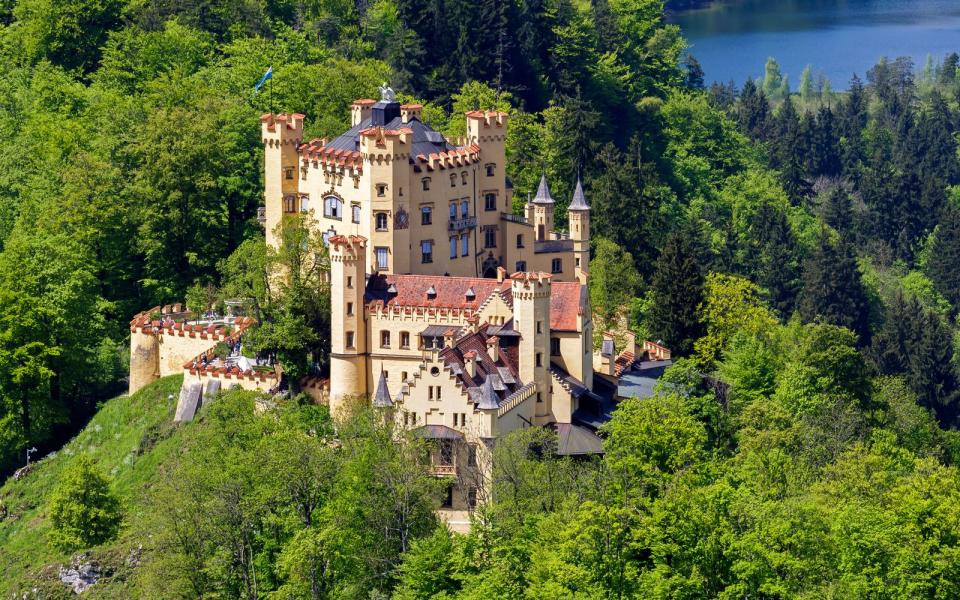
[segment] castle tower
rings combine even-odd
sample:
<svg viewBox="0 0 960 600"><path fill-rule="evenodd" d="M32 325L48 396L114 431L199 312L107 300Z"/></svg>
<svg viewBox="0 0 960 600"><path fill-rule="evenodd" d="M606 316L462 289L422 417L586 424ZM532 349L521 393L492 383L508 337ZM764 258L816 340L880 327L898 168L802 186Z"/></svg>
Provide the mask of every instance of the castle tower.
<svg viewBox="0 0 960 600"><path fill-rule="evenodd" d="M514 329L520 333L519 358L519 376L524 385L533 381L536 385L537 401L534 420L536 425L544 425L554 420L551 402L549 365L551 275L540 273L517 273L511 276L514 320Z"/></svg>
<svg viewBox="0 0 960 600"><path fill-rule="evenodd" d="M273 233L284 213L295 213L300 211L299 184L300 176L298 147L302 140L304 114L282 114L274 115L269 113L261 116L262 130L262 140L265 147L264 162L264 176L265 188L264 195L266 219L265 223L266 239L268 244L276 248L277 244Z"/></svg>
<svg viewBox="0 0 960 600"><path fill-rule="evenodd" d="M554 229L554 201L551 196L545 173L541 177L537 193L532 201L533 209L533 224L535 228L536 241L543 241L548 239Z"/></svg>
<svg viewBox="0 0 960 600"><path fill-rule="evenodd" d="M150 332L141 326L131 328L130 343L130 369L128 394L132 395L140 389L158 379L160 375L159 334Z"/></svg>
<svg viewBox="0 0 960 600"><path fill-rule="evenodd" d="M574 251L575 273L576 280L582 283L586 282L584 275L589 273L590 235L590 208L586 201L582 188L581 182L578 176L573 198L568 208L569 233L573 243Z"/></svg>
<svg viewBox="0 0 960 600"><path fill-rule="evenodd" d="M355 126L359 124L364 120L370 117L371 109L376 102L374 99L358 99L353 102L351 106L351 126Z"/></svg>
<svg viewBox="0 0 960 600"><path fill-rule="evenodd" d="M347 398L367 395L369 388L367 381L367 336L364 303L367 240L359 236L334 236L330 238L331 318L330 389L330 411L335 417Z"/></svg>

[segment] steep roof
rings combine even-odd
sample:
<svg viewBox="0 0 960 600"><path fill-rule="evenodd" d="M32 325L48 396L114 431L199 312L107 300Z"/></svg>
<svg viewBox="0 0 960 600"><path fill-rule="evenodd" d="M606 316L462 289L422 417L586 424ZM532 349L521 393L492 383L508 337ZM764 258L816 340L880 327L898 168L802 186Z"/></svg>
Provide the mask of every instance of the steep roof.
<svg viewBox="0 0 960 600"><path fill-rule="evenodd" d="M545 173L543 172L537 192L532 202L536 204L553 204L554 201L551 195Z"/></svg>
<svg viewBox="0 0 960 600"><path fill-rule="evenodd" d="M386 371L381 371L376 392L373 401L373 406L380 408L386 408L392 406L393 402L390 396L386 378Z"/></svg>
<svg viewBox="0 0 960 600"><path fill-rule="evenodd" d="M494 279L480 278L384 274L374 274L369 277L364 301L369 305L398 306L420 308L437 308L477 310L495 292L499 293L506 303L512 306L512 292L510 278L500 282ZM550 328L557 331L577 331L577 315L584 314L587 309L587 287L577 282L551 282L551 293ZM473 299L468 299L467 292L470 288L474 291ZM427 291L432 287L436 293L428 295ZM389 291L392 285L396 293Z"/></svg>
<svg viewBox="0 0 960 600"><path fill-rule="evenodd" d="M573 198L567 210L575 210L588 211L590 208L586 201L586 200L579 177L578 177Z"/></svg>

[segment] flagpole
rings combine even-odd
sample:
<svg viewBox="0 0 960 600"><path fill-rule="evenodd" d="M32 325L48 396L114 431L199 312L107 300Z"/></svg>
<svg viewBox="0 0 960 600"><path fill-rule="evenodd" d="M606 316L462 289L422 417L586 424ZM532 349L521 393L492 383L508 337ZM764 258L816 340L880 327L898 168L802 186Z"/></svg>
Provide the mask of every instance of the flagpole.
<svg viewBox="0 0 960 600"><path fill-rule="evenodd" d="M270 106L270 110L271 114L272 114L274 110L273 105L273 86L272 65L268 68L271 70L270 85L270 100L269 98Z"/></svg>

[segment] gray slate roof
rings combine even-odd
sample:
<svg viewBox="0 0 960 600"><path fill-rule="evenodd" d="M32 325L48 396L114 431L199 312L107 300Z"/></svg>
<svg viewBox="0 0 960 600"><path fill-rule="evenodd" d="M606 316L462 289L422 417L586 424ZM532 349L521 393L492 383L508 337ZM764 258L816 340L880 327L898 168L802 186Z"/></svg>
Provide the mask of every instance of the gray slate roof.
<svg viewBox="0 0 960 600"><path fill-rule="evenodd" d="M393 402L391 398L387 384L386 375L386 371L381 371L377 389L373 401L373 406L379 408L387 408L393 406Z"/></svg>
<svg viewBox="0 0 960 600"><path fill-rule="evenodd" d="M537 192L532 202L536 204L553 204L554 201L551 195L545 173L541 177L541 178Z"/></svg>
<svg viewBox="0 0 960 600"><path fill-rule="evenodd" d="M415 158L418 154L427 155L452 150L456 147L448 143L441 134L415 117L404 123L401 117L395 117L384 125L384 129L398 129L406 127L413 131L410 155ZM360 131L372 126L372 118L367 118L359 124L354 126L328 143L325 147L354 151L359 151L360 145Z"/></svg>
<svg viewBox="0 0 960 600"><path fill-rule="evenodd" d="M499 408L499 401L493 386L492 381L490 376L488 376L481 387L480 392L480 397L478 403L477 408L481 410L491 410Z"/></svg>
<svg viewBox="0 0 960 600"><path fill-rule="evenodd" d="M583 191L580 179L578 177L575 190L572 201L567 210L590 210L590 208L586 201Z"/></svg>

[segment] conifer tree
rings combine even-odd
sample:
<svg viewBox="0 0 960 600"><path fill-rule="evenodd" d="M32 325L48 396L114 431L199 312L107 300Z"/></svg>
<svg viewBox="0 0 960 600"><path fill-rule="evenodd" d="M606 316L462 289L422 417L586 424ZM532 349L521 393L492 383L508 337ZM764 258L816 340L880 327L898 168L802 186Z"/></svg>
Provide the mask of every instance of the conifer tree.
<svg viewBox="0 0 960 600"><path fill-rule="evenodd" d="M852 215L850 199L849 195L843 187L838 185L827 196L821 208L821 216L825 223L837 231L842 236L848 235L852 228Z"/></svg>
<svg viewBox="0 0 960 600"><path fill-rule="evenodd" d="M697 260L696 229L687 225L670 235L657 262L657 268L651 284L652 306L647 315L647 328L653 337L662 341L680 356L690 354L694 342L702 333L702 327L697 312L703 293L703 274Z"/></svg>
<svg viewBox="0 0 960 600"><path fill-rule="evenodd" d="M926 271L940 293L949 300L956 311L960 304L960 210L952 206L948 206L935 232L934 237L926 267Z"/></svg>
<svg viewBox="0 0 960 600"><path fill-rule="evenodd" d="M801 318L806 322L824 322L848 328L857 334L862 343L869 339L869 308L866 294L852 245L844 240L835 241L825 228L820 234L817 244L806 261L803 276L803 286L799 308Z"/></svg>
<svg viewBox="0 0 960 600"><path fill-rule="evenodd" d="M122 517L119 502L110 490L108 478L91 461L86 455L80 455L61 476L52 496L50 504L50 516L54 528L51 537L54 544L62 549L69 550L88 547L115 539Z"/></svg>

